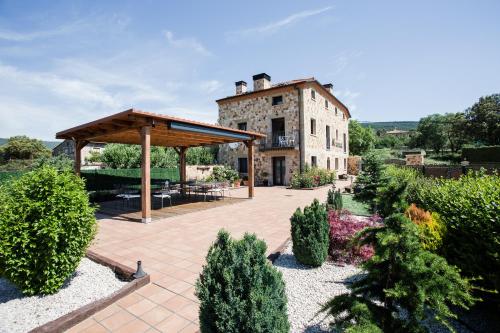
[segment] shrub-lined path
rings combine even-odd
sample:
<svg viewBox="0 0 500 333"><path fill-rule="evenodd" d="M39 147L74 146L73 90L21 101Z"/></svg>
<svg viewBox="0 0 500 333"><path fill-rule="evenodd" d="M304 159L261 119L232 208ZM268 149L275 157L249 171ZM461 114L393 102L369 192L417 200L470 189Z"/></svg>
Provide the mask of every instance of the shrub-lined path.
<svg viewBox="0 0 500 333"><path fill-rule="evenodd" d="M152 283L125 297L72 328L67 332L198 332L198 302L194 292L194 284L201 271L208 248L215 239L219 229L224 228L230 232L233 237L240 239L245 232L257 233L258 238L265 240L268 246L267 253L273 253L290 235L290 218L296 208L309 205L314 198L325 201L329 187L312 190L289 190L282 187L256 187L256 197L236 204L223 206L156 221L150 224L144 224L103 218L99 220L99 232L91 249L102 255L134 268L138 259L142 260L145 271L151 274ZM246 189L233 190L232 196L246 198ZM343 184L338 181L337 186Z"/></svg>

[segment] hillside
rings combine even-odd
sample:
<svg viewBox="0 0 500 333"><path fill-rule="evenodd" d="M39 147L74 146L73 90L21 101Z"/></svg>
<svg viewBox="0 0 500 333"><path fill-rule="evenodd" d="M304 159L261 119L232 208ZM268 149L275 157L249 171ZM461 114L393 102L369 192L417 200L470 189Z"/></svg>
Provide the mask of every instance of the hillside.
<svg viewBox="0 0 500 333"><path fill-rule="evenodd" d="M60 143L60 141L42 141L44 145L48 148L52 150L52 149ZM6 143L8 139L4 138L0 138L0 146Z"/></svg>
<svg viewBox="0 0 500 333"><path fill-rule="evenodd" d="M413 130L417 128L418 122L419 121L394 121L392 122L361 122L361 125L366 127L370 127L376 130L382 129L387 130L392 130L396 128L402 130Z"/></svg>

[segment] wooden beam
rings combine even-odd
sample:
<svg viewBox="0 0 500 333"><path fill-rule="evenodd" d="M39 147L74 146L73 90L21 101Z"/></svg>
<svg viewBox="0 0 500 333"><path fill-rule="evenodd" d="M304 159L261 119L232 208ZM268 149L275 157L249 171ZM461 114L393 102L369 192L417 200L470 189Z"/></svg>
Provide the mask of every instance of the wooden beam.
<svg viewBox="0 0 500 333"><path fill-rule="evenodd" d="M141 173L141 194L142 222L147 223L151 222L151 188L150 165L150 146L151 136L150 134L151 130L151 126L145 126L141 128L141 144L142 150Z"/></svg>
<svg viewBox="0 0 500 333"><path fill-rule="evenodd" d="M254 140L250 140L245 142L246 145L248 149L248 155L247 159L248 167L247 166L248 172L248 197L253 199L254 195Z"/></svg>

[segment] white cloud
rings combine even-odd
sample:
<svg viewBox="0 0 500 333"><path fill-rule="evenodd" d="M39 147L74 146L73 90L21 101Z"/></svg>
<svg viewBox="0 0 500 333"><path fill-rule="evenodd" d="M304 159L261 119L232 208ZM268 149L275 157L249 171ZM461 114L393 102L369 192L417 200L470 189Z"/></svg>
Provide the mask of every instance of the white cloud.
<svg viewBox="0 0 500 333"><path fill-rule="evenodd" d="M68 34L75 32L84 28L89 24L81 20L75 22L64 25L58 27L53 29L33 31L29 32L22 32L10 30L0 29L0 40L4 40L18 42L24 42L31 41L36 39L47 38Z"/></svg>
<svg viewBox="0 0 500 333"><path fill-rule="evenodd" d="M203 92L209 93L207 94L213 93L221 89L222 85L222 84L220 81L216 80L207 80L209 81L205 81L201 82L200 86Z"/></svg>
<svg viewBox="0 0 500 333"><path fill-rule="evenodd" d="M173 32L166 30L168 31L164 31L164 35L166 38L169 44L177 48L183 48L190 49L198 53L207 56L212 54L199 42L199 41L194 38L175 38Z"/></svg>
<svg viewBox="0 0 500 333"><path fill-rule="evenodd" d="M310 17L315 16L328 11L332 9L332 6L328 6L320 9L311 10L307 10L292 14L282 19L260 26L237 31L229 32L226 34L229 36L242 36L275 32L285 27Z"/></svg>

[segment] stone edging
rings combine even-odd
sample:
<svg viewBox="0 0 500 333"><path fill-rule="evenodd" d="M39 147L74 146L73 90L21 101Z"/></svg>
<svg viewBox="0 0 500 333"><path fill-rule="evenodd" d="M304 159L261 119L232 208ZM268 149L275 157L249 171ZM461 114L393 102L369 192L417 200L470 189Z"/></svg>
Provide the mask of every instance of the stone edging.
<svg viewBox="0 0 500 333"><path fill-rule="evenodd" d="M275 260L283 253L291 240L291 237L288 237L274 252L268 255L267 259L273 264L274 264Z"/></svg>
<svg viewBox="0 0 500 333"><path fill-rule="evenodd" d="M292 190L306 190L311 191L320 189L328 187L332 187L332 184L326 184L324 185L315 187L307 188L296 188L288 187L285 189Z"/></svg>
<svg viewBox="0 0 500 333"><path fill-rule="evenodd" d="M30 331L29 333L56 333L63 332L81 322L101 310L150 282L150 274L138 279L133 279L132 274L136 272L131 268L115 261L100 255L92 251L87 251L87 258L97 263L110 268L121 278L129 282L124 286L107 297L97 300L58 318L40 326Z"/></svg>

